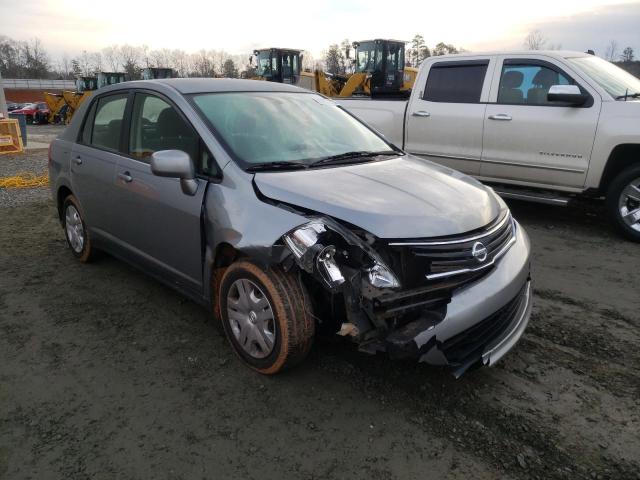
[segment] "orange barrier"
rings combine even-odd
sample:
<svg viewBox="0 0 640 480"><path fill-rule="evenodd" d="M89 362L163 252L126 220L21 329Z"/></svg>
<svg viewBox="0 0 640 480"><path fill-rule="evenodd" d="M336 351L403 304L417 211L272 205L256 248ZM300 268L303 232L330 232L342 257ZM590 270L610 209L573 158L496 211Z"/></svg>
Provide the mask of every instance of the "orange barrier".
<svg viewBox="0 0 640 480"><path fill-rule="evenodd" d="M18 120L14 119L2 119L0 122L0 154L5 154L20 153L24 150L22 138Z"/></svg>

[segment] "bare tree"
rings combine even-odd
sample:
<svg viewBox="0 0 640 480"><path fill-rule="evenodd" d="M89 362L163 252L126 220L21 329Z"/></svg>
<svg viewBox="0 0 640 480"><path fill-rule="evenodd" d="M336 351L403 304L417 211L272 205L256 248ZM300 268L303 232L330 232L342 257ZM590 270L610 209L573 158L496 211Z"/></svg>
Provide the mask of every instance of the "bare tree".
<svg viewBox="0 0 640 480"><path fill-rule="evenodd" d="M77 59L81 75L86 76L90 76L92 69L92 60L91 55L85 49Z"/></svg>
<svg viewBox="0 0 640 480"><path fill-rule="evenodd" d="M192 75L202 77L215 77L216 71L215 67L214 60L211 56L210 52L203 49L197 53L192 55L193 65L193 70Z"/></svg>
<svg viewBox="0 0 640 480"><path fill-rule="evenodd" d="M605 55L605 59L611 62L617 59L618 57L618 45L616 41L614 40L610 40L610 41L606 48Z"/></svg>
<svg viewBox="0 0 640 480"><path fill-rule="evenodd" d="M90 54L90 61L91 71L94 73L103 71L102 55L100 51Z"/></svg>
<svg viewBox="0 0 640 480"><path fill-rule="evenodd" d="M118 46L116 45L112 45L102 49L102 55L107 66L111 72L118 72L120 69Z"/></svg>
<svg viewBox="0 0 640 480"><path fill-rule="evenodd" d="M316 61L311 53L311 52L305 50L301 52L301 56L302 54L303 56L301 63L301 66L303 70L308 71L314 71L316 68Z"/></svg>
<svg viewBox="0 0 640 480"><path fill-rule="evenodd" d="M621 61L624 62L632 62L634 59L634 51L632 47L626 47L623 51L621 56L620 57Z"/></svg>
<svg viewBox="0 0 640 480"><path fill-rule="evenodd" d="M529 50L542 50L547 42L547 40L543 33L539 30L532 30L525 38L524 43L524 47Z"/></svg>
<svg viewBox="0 0 640 480"><path fill-rule="evenodd" d="M124 72L128 75L129 79L135 79L139 78L140 72L140 62L141 52L140 48L124 44L118 49L120 64Z"/></svg>

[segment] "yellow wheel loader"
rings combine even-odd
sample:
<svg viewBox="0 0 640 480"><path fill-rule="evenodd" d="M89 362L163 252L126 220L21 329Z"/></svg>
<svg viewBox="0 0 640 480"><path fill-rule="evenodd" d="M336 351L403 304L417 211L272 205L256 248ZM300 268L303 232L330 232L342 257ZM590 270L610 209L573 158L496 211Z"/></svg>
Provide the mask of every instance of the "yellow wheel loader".
<svg viewBox="0 0 640 480"><path fill-rule="evenodd" d="M281 83L287 83L311 90L315 90L314 73L301 71L301 66L304 55L298 49L272 48L267 48L254 51L254 55L250 59L250 64L253 65L254 56L256 60L256 71L252 79L276 82Z"/></svg>
<svg viewBox="0 0 640 480"><path fill-rule="evenodd" d="M417 75L417 69L405 66L405 42L396 40L377 39L357 42L353 43L355 53L354 72L349 76L330 75L320 71L316 71L316 90L330 97L348 97L356 95L375 96L407 96L411 90Z"/></svg>
<svg viewBox="0 0 640 480"><path fill-rule="evenodd" d="M288 83L321 93L330 97L348 97L356 95L373 96L406 96L410 93L416 78L418 70L410 67L405 67L405 42L396 40L376 39L352 43L355 50L354 72L347 75L333 75L318 69L314 73L301 71L303 56L298 49L268 48L254 51L256 62L256 72L253 79ZM250 64L253 64L254 57L250 57Z"/></svg>

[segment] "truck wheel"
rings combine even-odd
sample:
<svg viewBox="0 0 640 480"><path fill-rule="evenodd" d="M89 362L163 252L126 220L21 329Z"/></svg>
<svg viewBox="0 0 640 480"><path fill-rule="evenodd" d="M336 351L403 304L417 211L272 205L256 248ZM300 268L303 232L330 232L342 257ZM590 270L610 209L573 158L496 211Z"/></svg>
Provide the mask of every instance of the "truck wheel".
<svg viewBox="0 0 640 480"><path fill-rule="evenodd" d="M640 242L640 164L629 167L616 176L609 187L606 198L607 209L610 217L616 227L624 236L633 241Z"/></svg>
<svg viewBox="0 0 640 480"><path fill-rule="evenodd" d="M83 263L87 263L92 260L95 255L95 250L92 246L90 237L81 213L81 209L77 200L73 195L68 195L63 202L62 215L62 222L66 240L69 247L74 255Z"/></svg>
<svg viewBox="0 0 640 480"><path fill-rule="evenodd" d="M227 268L219 284L218 297L218 314L228 339L236 353L247 366L263 374L274 374L297 364L305 358L311 347L315 329L315 323L310 311L310 303L306 290L296 275L276 267L266 270L247 260L240 260Z"/></svg>

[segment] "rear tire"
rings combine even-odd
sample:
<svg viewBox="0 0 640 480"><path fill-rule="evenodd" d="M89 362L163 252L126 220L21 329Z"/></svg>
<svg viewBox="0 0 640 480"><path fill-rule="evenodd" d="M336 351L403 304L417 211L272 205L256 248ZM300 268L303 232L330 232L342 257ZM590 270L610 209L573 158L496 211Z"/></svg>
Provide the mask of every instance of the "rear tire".
<svg viewBox="0 0 640 480"><path fill-rule="evenodd" d="M217 299L218 311L225 333L235 352L246 365L260 373L269 375L274 374L300 363L307 355L312 345L315 329L315 325L306 288L301 283L297 275L275 267L266 270L247 260L240 260L227 268L218 284Z"/></svg>
<svg viewBox="0 0 640 480"><path fill-rule="evenodd" d="M606 206L608 215L616 229L624 236L630 240L640 243L640 163L629 167L618 174L611 183L608 189L606 197Z"/></svg>
<svg viewBox="0 0 640 480"><path fill-rule="evenodd" d="M74 255L83 263L87 263L94 259L96 253L93 247L89 233L83 218L81 206L74 195L68 195L63 202L62 211L62 224L67 244Z"/></svg>

